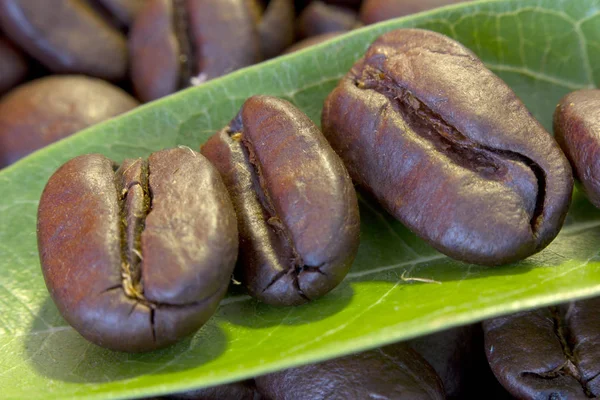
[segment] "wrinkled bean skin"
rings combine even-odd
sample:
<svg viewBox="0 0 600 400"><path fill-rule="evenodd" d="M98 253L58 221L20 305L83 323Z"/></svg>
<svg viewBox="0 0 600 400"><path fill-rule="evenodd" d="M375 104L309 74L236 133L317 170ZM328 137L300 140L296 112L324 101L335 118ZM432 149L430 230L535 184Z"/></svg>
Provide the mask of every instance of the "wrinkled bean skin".
<svg viewBox="0 0 600 400"><path fill-rule="evenodd" d="M553 127L556 139L572 165L575 176L582 182L589 199L596 207L600 207L600 89L588 89L570 93L561 99L554 113Z"/></svg>
<svg viewBox="0 0 600 400"><path fill-rule="evenodd" d="M247 100L231 124L210 138L202 147L201 151L219 170L231 195L238 216L240 236L239 276L251 295L267 303L275 305L297 305L324 295L340 283L350 267L358 249L359 218L356 194L346 170L321 133L309 118L287 101L267 96L254 96Z"/></svg>
<svg viewBox="0 0 600 400"><path fill-rule="evenodd" d="M338 31L345 31L353 29L357 23L357 14L353 11L349 9L326 4L320 1L313 1L303 10L298 19L297 26L297 30L299 38L305 38Z"/></svg>
<svg viewBox="0 0 600 400"><path fill-rule="evenodd" d="M521 399L546 399L550 400L567 399L583 399L600 396L600 318L597 311L600 306L600 298L555 307L523 312L483 322L486 354L491 367L500 383L514 396Z"/></svg>
<svg viewBox="0 0 600 400"><path fill-rule="evenodd" d="M125 78L127 70L127 46L125 36L105 20L82 0L0 0L0 24L7 35L29 54L54 72L61 73L81 73L112 81L119 81Z"/></svg>
<svg viewBox="0 0 600 400"><path fill-rule="evenodd" d="M3 36L0 36L0 95L19 83L25 79L29 69L26 58L22 52Z"/></svg>
<svg viewBox="0 0 600 400"><path fill-rule="evenodd" d="M119 351L136 352L152 350L169 345L197 330L214 312L225 293L234 267L238 246L235 214L222 181L217 172L204 157L188 149L173 149L152 153L147 162L141 159L125 160L119 169L112 161L99 154L79 156L66 163L50 178L41 198L38 213L38 245L43 273L47 287L62 316L84 337L98 345Z"/></svg>
<svg viewBox="0 0 600 400"><path fill-rule="evenodd" d="M364 0L360 9L359 18L366 25L375 23L395 18L413 14L436 8L453 4L457 4L469 0Z"/></svg>
<svg viewBox="0 0 600 400"><path fill-rule="evenodd" d="M570 203L573 182L569 164L556 143L506 84L485 67L473 53L448 37L426 30L406 29L389 32L377 39L326 99L322 116L323 133L344 161L353 180L376 197L382 206L411 230L444 254L465 262L487 265L499 265L520 260L543 249L558 234Z"/></svg>
<svg viewBox="0 0 600 400"><path fill-rule="evenodd" d="M445 399L442 383L431 366L416 352L403 344L396 344L389 346L320 363L290 369L256 378L257 389L262 395L271 400L327 400L372 399L407 400Z"/></svg>
<svg viewBox="0 0 600 400"><path fill-rule="evenodd" d="M0 167L8 165L36 150L85 128L113 117L135 108L140 103L119 88L101 80L80 76L50 76L21 85L5 95L0 101Z"/></svg>
<svg viewBox="0 0 600 400"><path fill-rule="evenodd" d="M254 22L249 5L245 0L149 0L134 23L129 40L132 81L138 97L144 102L153 100L172 93L191 84L191 79L195 77L202 81L212 79L261 60L259 34Z"/></svg>

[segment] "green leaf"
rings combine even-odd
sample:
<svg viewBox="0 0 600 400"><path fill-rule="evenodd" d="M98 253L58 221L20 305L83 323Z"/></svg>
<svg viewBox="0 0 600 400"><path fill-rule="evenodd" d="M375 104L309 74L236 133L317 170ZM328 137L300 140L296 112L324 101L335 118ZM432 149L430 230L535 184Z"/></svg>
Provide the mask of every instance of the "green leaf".
<svg viewBox="0 0 600 400"><path fill-rule="evenodd" d="M122 117L87 130L43 150L0 172L0 385L2 398L119 398L154 395L230 381L301 364L310 363L514 311L600 294L600 211L591 206L577 189L563 232L546 250L517 264L492 269L465 264L443 257L373 204L361 198L362 240L358 257L346 280L334 292L308 305L294 308L273 308L248 298L237 289L228 295L214 317L196 335L168 349L145 354L131 355L107 351L87 342L62 320L47 293L40 271L35 234L37 202L47 178L66 160L82 153L99 152L119 161L127 157L145 156L158 149L182 145L194 148L227 123L247 97L259 93L280 96L293 102L318 123L324 98L378 34L400 27L422 27L447 34L474 50L494 72L506 80L548 130L551 126L551 116L558 99L571 90L593 86L600 78L600 11L597 0L524 0L469 3L361 29L325 44L240 71L137 109Z"/></svg>

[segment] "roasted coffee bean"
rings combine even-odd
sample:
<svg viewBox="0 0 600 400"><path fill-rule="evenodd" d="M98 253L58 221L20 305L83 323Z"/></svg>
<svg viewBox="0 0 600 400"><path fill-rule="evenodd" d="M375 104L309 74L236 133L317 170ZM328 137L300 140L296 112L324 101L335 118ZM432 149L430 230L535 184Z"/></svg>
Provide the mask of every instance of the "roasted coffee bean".
<svg viewBox="0 0 600 400"><path fill-rule="evenodd" d="M292 53L314 45L319 44L328 40L336 37L341 35L345 33L345 31L339 31L335 32L332 32L310 37L306 39L300 41L291 46L285 50L284 54Z"/></svg>
<svg viewBox="0 0 600 400"><path fill-rule="evenodd" d="M405 29L386 33L376 40L326 100L322 117L323 132L345 163L352 178L377 198L383 207L415 233L448 256L470 263L496 265L517 261L541 250L553 240L562 226L570 201L573 182L569 164L557 144L505 83L490 71L471 51L447 37L432 31Z"/></svg>
<svg viewBox="0 0 600 400"><path fill-rule="evenodd" d="M5 95L0 101L0 167L10 164L36 150L85 128L130 110L137 106L138 102L122 90L106 82L97 79L80 76L50 76L21 85Z"/></svg>
<svg viewBox="0 0 600 400"><path fill-rule="evenodd" d="M246 381L237 382L186 392L172 395L165 397L165 399L180 400L260 400L264 398L257 392L254 380L248 380Z"/></svg>
<svg viewBox="0 0 600 400"><path fill-rule="evenodd" d="M554 132L557 140L572 165L575 176L582 182L589 199L596 207L600 207L600 149L600 89L588 89L570 93L561 99L554 113Z"/></svg>
<svg viewBox="0 0 600 400"><path fill-rule="evenodd" d="M38 244L42 269L48 290L63 317L84 337L101 346L116 350L131 352L147 351L166 346L196 331L214 312L227 289L236 259L238 242L235 213L219 174L204 157L186 147L155 152L147 159L126 159L120 167L100 154L79 156L64 164L49 180L41 198L38 213Z"/></svg>
<svg viewBox="0 0 600 400"><path fill-rule="evenodd" d="M258 30L255 24L247 0L148 0L145 8L138 16L131 31L129 40L133 84L138 97L143 101L150 101L172 93L182 88L214 78L262 60Z"/></svg>
<svg viewBox="0 0 600 400"><path fill-rule="evenodd" d="M83 0L1 0L0 5L0 24L10 38L33 57L42 63L52 71L60 73L81 73L109 80L116 81L124 79L127 71L127 46L125 36L104 19Z"/></svg>
<svg viewBox="0 0 600 400"><path fill-rule="evenodd" d="M237 212L240 235L240 262L238 274L252 296L273 305L297 305L324 295L340 283L350 267L358 249L359 217L356 194L346 170L321 133L309 118L287 101L267 96L254 96L247 100L230 125L211 137L202 147L202 152L220 172L227 186Z"/></svg>
<svg viewBox="0 0 600 400"><path fill-rule="evenodd" d="M143 8L145 0L84 0L89 5L103 15L107 19L115 21L116 25L122 29L128 29L132 24L136 16Z"/></svg>
<svg viewBox="0 0 600 400"><path fill-rule="evenodd" d="M520 399L586 399L592 397L600 397L600 316L598 312L600 305L600 297L559 306L523 312L493 319L484 322L485 348L489 363L497 378L510 393Z"/></svg>
<svg viewBox="0 0 600 400"><path fill-rule="evenodd" d="M299 17L297 25L297 33L300 38L312 37L317 35L339 31L347 31L353 29L357 23L357 15L353 10L326 4L321 1L314 1L303 10Z"/></svg>
<svg viewBox="0 0 600 400"><path fill-rule="evenodd" d="M293 0L271 0L266 2L263 0L248 0L252 14L259 33L262 56L266 59L274 57L280 54L294 42L294 21L295 17Z"/></svg>
<svg viewBox="0 0 600 400"><path fill-rule="evenodd" d="M8 40L4 37L0 36L0 95L19 83L24 80L27 75L29 69L27 60L24 54Z"/></svg>
<svg viewBox="0 0 600 400"><path fill-rule="evenodd" d="M480 368L479 361L485 362L485 356L483 350L483 337L480 325L466 325L419 337L405 343L420 354L434 369L442 381L448 399L464 399L474 392L474 386L468 384L469 378L476 376ZM485 396L478 397L483 399Z"/></svg>
<svg viewBox="0 0 600 400"><path fill-rule="evenodd" d="M442 383L431 366L417 352L402 344L396 344L378 349L331 360L321 363L290 369L256 378L257 389L262 395L271 400L344 400L353 399L428 400L445 398Z"/></svg>
<svg viewBox="0 0 600 400"><path fill-rule="evenodd" d="M424 11L440 7L467 1L469 0L364 0L360 10L360 20L365 24L371 24Z"/></svg>

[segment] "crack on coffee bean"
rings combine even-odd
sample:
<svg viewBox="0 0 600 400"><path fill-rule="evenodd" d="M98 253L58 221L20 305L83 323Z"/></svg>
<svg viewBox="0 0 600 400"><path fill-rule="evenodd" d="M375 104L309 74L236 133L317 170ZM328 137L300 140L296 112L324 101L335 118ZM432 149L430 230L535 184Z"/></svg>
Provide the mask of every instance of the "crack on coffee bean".
<svg viewBox="0 0 600 400"><path fill-rule="evenodd" d="M251 173L254 192L256 193L260 204L265 214L267 226L270 226L287 245L283 248L288 248L292 255L290 269L297 267L301 267L305 264L294 245L291 235L288 228L276 212L274 204L268 192L268 187L263 174L262 169L251 144L242 133L240 144Z"/></svg>
<svg viewBox="0 0 600 400"><path fill-rule="evenodd" d="M296 274L293 281L294 286L299 296L308 302L311 300L308 296L306 296L302 289L301 289L299 281L299 277L298 274Z"/></svg>
<svg viewBox="0 0 600 400"><path fill-rule="evenodd" d="M186 0L172 0L173 12L173 22L175 34L179 47L178 59L180 66L180 71L179 88L184 88L189 86L192 79L196 74L194 63L195 57L199 49L195 49L190 38L192 37L191 27L188 20L186 5Z"/></svg>
<svg viewBox="0 0 600 400"><path fill-rule="evenodd" d="M281 271L280 271L276 274L262 291L264 293L282 277L289 273L289 271L283 270Z"/></svg>
<svg viewBox="0 0 600 400"><path fill-rule="evenodd" d="M566 331L567 329L562 318L561 317L557 306L549 307L549 308L553 321L554 332L560 343L564 354L567 360L559 372L573 377L578 381L587 397L592 398L596 397L590 392L587 386L587 381L584 380L577 366L577 361L567 339L568 335Z"/></svg>
<svg viewBox="0 0 600 400"><path fill-rule="evenodd" d="M517 162L531 170L537 182L537 190L534 208L529 221L533 235L535 236L542 222L546 193L546 175L543 169L532 159L522 154L513 151L497 149L477 143L463 134L406 89L398 86L391 82L382 71L374 70L363 71L365 79L354 79L355 85L362 90L372 90L385 96L389 101L392 108L401 115L404 122L410 127L411 131L428 141L440 152L446 156L457 165L473 171L485 179L500 181L507 175L509 169L504 165L507 160Z"/></svg>
<svg viewBox="0 0 600 400"><path fill-rule="evenodd" d="M239 114L231 123L226 131L231 141L230 146L238 146L244 158L245 166L250 173L252 181L252 187L257 199L266 225L275 236L282 251L277 254L287 254L287 268L277 272L271 280L262 290L263 293L270 289L279 279L286 275L293 275L293 280L297 290L298 295L308 300L308 298L301 289L298 282L299 275L304 271L318 272L325 275L320 269L323 265L315 266L306 265L294 245L291 233L283 220L278 216L273 202L268 191L268 187L263 174L261 165L256 156L252 145L243 133L243 125Z"/></svg>
<svg viewBox="0 0 600 400"><path fill-rule="evenodd" d="M130 316L133 312L139 303L138 302L134 302L134 303L130 309L129 313L128 311L128 316Z"/></svg>
<svg viewBox="0 0 600 400"><path fill-rule="evenodd" d="M111 291L117 289L121 289L122 287L122 283L120 283L115 285L114 285L107 288L100 292L99 294L103 294Z"/></svg>
<svg viewBox="0 0 600 400"><path fill-rule="evenodd" d="M141 236L145 226L145 220L151 209L151 196L149 188L149 166L146 160L138 159L123 170L117 170L115 180L119 196L120 216L121 254L122 258L121 265L121 284L126 296L149 306L149 302L144 298L141 271L142 256L141 251ZM140 167L139 179L134 179L130 182L125 181L129 169ZM133 189L137 187L141 188L141 193Z"/></svg>
<svg viewBox="0 0 600 400"><path fill-rule="evenodd" d="M592 381L600 376L600 372L597 373L589 378L590 379L585 380L586 386L587 388L587 383L592 382Z"/></svg>
<svg viewBox="0 0 600 400"><path fill-rule="evenodd" d="M150 320L150 324L152 335L153 342L157 342L157 338L155 322L155 312L156 312L154 308L150 308L149 318Z"/></svg>

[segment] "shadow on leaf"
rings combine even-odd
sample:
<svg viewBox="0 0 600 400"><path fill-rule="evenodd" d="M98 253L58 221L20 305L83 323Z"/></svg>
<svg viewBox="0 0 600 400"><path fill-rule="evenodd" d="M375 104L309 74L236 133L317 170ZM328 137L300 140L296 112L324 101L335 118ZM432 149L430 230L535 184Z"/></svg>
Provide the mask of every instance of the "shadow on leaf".
<svg viewBox="0 0 600 400"><path fill-rule="evenodd" d="M30 365L40 374L50 379L78 383L103 383L126 380L142 375L171 373L195 368L218 358L226 350L227 340L223 331L211 320L195 334L167 348L146 353L132 354L113 351L102 348L86 340L64 322L52 328L42 325L41 319L36 319L32 325L24 343L26 356ZM52 300L48 296L38 315L53 316L53 320L59 320L59 314Z"/></svg>

